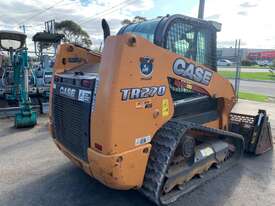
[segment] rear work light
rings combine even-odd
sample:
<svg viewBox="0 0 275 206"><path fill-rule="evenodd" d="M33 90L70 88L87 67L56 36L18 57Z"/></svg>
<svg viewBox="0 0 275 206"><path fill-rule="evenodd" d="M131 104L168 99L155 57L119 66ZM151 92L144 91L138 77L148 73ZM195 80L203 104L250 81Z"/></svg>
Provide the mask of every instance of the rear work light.
<svg viewBox="0 0 275 206"><path fill-rule="evenodd" d="M83 80L82 80L81 84L83 87L90 88L92 83L92 81L90 80L85 79Z"/></svg>

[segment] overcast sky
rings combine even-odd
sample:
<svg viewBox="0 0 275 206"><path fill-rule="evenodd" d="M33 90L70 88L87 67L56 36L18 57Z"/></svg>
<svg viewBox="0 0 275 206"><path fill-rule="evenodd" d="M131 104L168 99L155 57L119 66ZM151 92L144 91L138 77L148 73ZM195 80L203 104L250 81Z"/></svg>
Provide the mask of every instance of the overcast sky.
<svg viewBox="0 0 275 206"><path fill-rule="evenodd" d="M81 25L89 34L95 46L98 46L102 40L101 18L106 18L111 26L112 34L115 34L121 26L121 20L128 18L132 18L137 15L144 16L150 19L159 16L178 13L196 17L197 15L199 0L23 0L0 0L0 29L11 30L19 30L19 25L25 24L28 37L28 47L32 46L31 37L37 32L43 30L43 22L52 19L59 21L67 19L73 20ZM274 20L275 14L274 10L275 6L275 1L271 0L206 0L205 15L206 19L218 21L223 24L222 31L218 36L219 47L229 47L234 46L234 40L238 38L242 39L242 47L251 48L258 48L275 49L275 25Z"/></svg>

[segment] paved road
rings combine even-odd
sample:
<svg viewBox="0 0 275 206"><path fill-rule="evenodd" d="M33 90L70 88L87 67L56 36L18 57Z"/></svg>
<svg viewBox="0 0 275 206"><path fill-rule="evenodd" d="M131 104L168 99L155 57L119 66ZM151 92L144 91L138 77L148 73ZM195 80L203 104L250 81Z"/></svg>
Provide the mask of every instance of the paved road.
<svg viewBox="0 0 275 206"><path fill-rule="evenodd" d="M88 205L109 206L148 206L152 205L150 202L136 191L132 190L128 191L118 191L109 189L88 176L75 166L60 153L53 143L47 130L47 117L40 117L38 125L32 129L25 129L17 130L12 127L13 123L12 119L0 120L0 206L28 206L32 205L47 206L84 206ZM196 206L259 206L270 206L275 205L275 169L273 169L275 162L275 154L270 152L262 156L254 157L245 156L239 165L203 186L185 198L178 201L175 206L189 205ZM236 110L244 111L247 107L247 103L243 102ZM254 104L252 106L258 107L260 105Z"/></svg>
<svg viewBox="0 0 275 206"><path fill-rule="evenodd" d="M240 91L247 92L263 94L268 96L275 97L275 82L267 82L253 81L241 80L240 87ZM249 68L242 68L242 71L245 72L269 72L269 69L261 68L257 68L253 69ZM225 67L221 67L217 69L220 71L236 71L236 68ZM235 80L230 80L233 85L235 84L234 81Z"/></svg>
<svg viewBox="0 0 275 206"><path fill-rule="evenodd" d="M257 72L269 72L269 69L267 68L241 68L241 71L244 72L254 72L252 73ZM236 67L220 67L219 66L218 71L234 71L234 72L236 71Z"/></svg>
<svg viewBox="0 0 275 206"><path fill-rule="evenodd" d="M275 82L267 82L253 81L241 80L240 85L240 91L246 92L255 93L263 94L268 96L275 97ZM234 80L230 80L233 85L235 84Z"/></svg>

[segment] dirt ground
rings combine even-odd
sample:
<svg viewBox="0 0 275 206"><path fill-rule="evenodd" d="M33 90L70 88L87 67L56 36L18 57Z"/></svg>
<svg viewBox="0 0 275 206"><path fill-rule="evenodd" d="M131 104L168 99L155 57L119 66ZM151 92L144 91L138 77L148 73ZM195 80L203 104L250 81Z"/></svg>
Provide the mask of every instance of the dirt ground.
<svg viewBox="0 0 275 206"><path fill-rule="evenodd" d="M47 130L47 117L42 115L39 119L39 123L35 128L18 130L13 127L13 119L0 119L0 206L28 206L32 205L47 206L89 206L93 205L116 206L148 206L152 204L135 190L125 191L117 191L108 188L88 176L70 162L55 146L51 139ZM275 163L275 154L271 151L261 156L253 157L245 155L238 165L222 175L206 184L178 202L172 205L179 206L181 205L204 206L275 206L275 169L272 168ZM235 112L245 112L256 109L260 106L268 109L272 123L273 129L273 134L275 134L275 106L242 101L235 108Z"/></svg>

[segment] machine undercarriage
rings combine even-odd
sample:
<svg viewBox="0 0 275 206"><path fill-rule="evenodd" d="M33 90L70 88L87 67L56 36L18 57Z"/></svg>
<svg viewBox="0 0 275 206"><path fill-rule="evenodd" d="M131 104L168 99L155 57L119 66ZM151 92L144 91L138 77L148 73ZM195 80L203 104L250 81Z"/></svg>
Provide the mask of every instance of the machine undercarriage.
<svg viewBox="0 0 275 206"><path fill-rule="evenodd" d="M247 126L243 126L244 122L240 123L236 126L236 116L243 117L243 115L231 114L231 132L227 132L223 130L208 128L194 123L181 121L180 119L171 120L158 131L152 141L152 148L149 161L145 175L143 186L140 191L152 201L159 205L166 205L171 203L191 192L203 184L234 166L242 156L243 152L247 152L259 155L273 148L273 143L269 124L266 120L266 115L264 111L260 111L258 116L248 116L255 119L264 118L260 121L261 127L258 131L255 127L251 131L257 138L252 141L251 136L242 137L243 133L236 132L237 126L239 131L247 130ZM233 126L236 133L232 132Z"/></svg>

